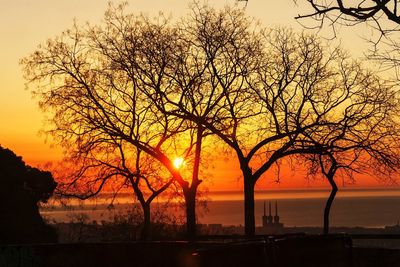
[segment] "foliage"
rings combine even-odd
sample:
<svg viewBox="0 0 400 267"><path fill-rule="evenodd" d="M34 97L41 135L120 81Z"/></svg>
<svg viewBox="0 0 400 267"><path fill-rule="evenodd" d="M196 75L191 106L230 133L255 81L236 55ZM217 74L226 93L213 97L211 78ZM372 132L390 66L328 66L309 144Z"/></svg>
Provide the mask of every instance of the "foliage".
<svg viewBox="0 0 400 267"><path fill-rule="evenodd" d="M17 156L10 150L0 146L0 175L2 184L1 189L2 193L11 196L14 191L22 191L31 198L32 204L35 205L39 202L46 202L52 194L57 184L53 179L51 173L47 171L43 171L25 164L21 157Z"/></svg>
<svg viewBox="0 0 400 267"><path fill-rule="evenodd" d="M17 156L10 150L0 146L0 208L0 239L2 243L56 242L56 238L54 230L45 225L39 213L38 208L39 202L46 202L52 194L57 184L54 180L50 172L40 170L29 166L24 163L21 157Z"/></svg>

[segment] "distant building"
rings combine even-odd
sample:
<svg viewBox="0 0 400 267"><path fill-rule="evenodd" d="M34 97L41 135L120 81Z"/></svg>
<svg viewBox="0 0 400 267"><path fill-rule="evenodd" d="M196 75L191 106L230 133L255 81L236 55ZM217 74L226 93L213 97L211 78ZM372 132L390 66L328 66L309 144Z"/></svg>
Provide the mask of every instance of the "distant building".
<svg viewBox="0 0 400 267"><path fill-rule="evenodd" d="M400 232L400 224L398 220L397 223L398 224L387 226L384 227L385 230L394 233L392 232L396 233Z"/></svg>
<svg viewBox="0 0 400 267"><path fill-rule="evenodd" d="M266 201L264 201L264 213L262 217L262 227L258 231L262 234L277 234L282 232L284 228L283 223L280 222L280 218L278 214L278 205L276 200L275 203L275 216L272 216L272 213L271 202L269 202L269 213L267 216L266 211Z"/></svg>

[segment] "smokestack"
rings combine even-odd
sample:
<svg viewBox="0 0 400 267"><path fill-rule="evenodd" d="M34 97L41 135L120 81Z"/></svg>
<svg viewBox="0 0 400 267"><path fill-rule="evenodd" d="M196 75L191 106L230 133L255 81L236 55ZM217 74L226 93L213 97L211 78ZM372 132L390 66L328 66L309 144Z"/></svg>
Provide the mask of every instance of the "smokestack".
<svg viewBox="0 0 400 267"><path fill-rule="evenodd" d="M264 199L264 216L266 216L266 201Z"/></svg>
<svg viewBox="0 0 400 267"><path fill-rule="evenodd" d="M269 216L272 216L271 206L271 202L269 200Z"/></svg>

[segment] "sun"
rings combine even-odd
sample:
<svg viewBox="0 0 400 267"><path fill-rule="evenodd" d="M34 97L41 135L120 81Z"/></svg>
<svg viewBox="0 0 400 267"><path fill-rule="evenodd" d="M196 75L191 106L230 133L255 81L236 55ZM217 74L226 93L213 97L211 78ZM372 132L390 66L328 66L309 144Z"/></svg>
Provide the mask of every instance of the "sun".
<svg viewBox="0 0 400 267"><path fill-rule="evenodd" d="M174 159L173 164L176 169L180 169L184 163L184 159L182 157L178 157Z"/></svg>

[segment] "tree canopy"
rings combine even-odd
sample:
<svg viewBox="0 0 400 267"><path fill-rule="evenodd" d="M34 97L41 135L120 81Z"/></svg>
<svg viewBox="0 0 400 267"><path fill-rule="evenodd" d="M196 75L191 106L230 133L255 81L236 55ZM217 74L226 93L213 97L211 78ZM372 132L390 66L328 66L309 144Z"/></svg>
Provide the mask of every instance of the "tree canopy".
<svg viewBox="0 0 400 267"><path fill-rule="evenodd" d="M26 78L38 86L34 91L42 108L51 115L49 132L67 151L70 158L81 158L85 164L88 159L95 159L93 167L106 172L98 172L91 183L96 189L88 194L99 192L110 177L126 177L123 173L129 166L132 174L139 171L134 163L139 151L147 154L163 166L180 187L185 199L188 231L194 236L196 223L195 212L197 189L203 179L199 175L202 148L205 138L223 141L236 155L243 177L246 235L255 235L254 189L257 182L276 164L285 158L301 154L323 155L334 149L344 149L358 143L375 149L365 151L376 158L390 161L397 150L387 142L398 136L397 123L393 116L397 113L398 97L392 86L351 58L340 48L331 46L314 35L294 32L284 28L268 29L257 24L240 9L228 7L222 10L216 10L208 6L195 3L189 16L175 22L164 18L152 19L145 16L125 13L124 5L109 7L101 25L81 27L77 25L42 45L33 53L22 60ZM191 158L191 174L185 173L172 165L176 151L186 159ZM82 177L76 176L72 182L78 185Z"/></svg>
<svg viewBox="0 0 400 267"><path fill-rule="evenodd" d="M38 206L38 202L46 202L52 194L55 189L57 184L54 180L50 172L31 167L25 164L21 157L17 156L10 150L0 146L0 220L1 229L0 230L0 242L7 243L22 243L45 242L55 242L56 238L54 230L45 225L39 213Z"/></svg>

